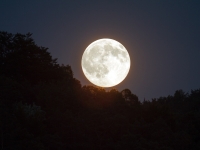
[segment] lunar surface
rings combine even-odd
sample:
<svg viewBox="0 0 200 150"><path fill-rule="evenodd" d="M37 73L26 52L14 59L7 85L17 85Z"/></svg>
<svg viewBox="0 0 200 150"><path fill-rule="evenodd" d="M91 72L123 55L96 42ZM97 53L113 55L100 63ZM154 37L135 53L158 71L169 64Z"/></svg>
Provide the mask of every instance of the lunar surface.
<svg viewBox="0 0 200 150"><path fill-rule="evenodd" d="M129 71L130 67L130 58L128 52L124 46L120 43L112 39L100 39L96 41L95 41L88 46L84 52L82 57L82 61L81 63L83 72L87 79L92 83L98 86L103 87L111 87L116 85L123 81L127 75Z"/></svg>

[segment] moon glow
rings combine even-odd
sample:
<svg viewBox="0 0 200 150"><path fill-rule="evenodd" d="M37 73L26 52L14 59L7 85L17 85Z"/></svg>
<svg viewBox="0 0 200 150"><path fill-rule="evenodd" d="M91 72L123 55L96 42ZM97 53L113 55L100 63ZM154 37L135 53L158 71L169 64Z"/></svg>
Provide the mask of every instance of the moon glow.
<svg viewBox="0 0 200 150"><path fill-rule="evenodd" d="M127 75L129 71L130 67L130 58L128 52L124 46L120 43L112 39L108 39L106 38L104 39L100 39L95 41L88 46L84 52L82 56L82 61L81 63L83 72L87 79L92 83L98 86L103 87L111 87L116 85L123 81Z"/></svg>

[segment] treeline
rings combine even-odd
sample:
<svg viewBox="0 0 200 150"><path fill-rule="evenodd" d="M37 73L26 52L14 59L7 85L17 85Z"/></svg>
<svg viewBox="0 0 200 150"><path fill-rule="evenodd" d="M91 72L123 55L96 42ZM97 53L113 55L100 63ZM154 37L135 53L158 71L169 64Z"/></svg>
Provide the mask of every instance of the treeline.
<svg viewBox="0 0 200 150"><path fill-rule="evenodd" d="M195 150L200 149L200 89L194 90L187 94L181 90L175 91L174 95L166 97L162 97L148 101L140 102L137 96L128 89L120 91L113 89L109 91L105 91L105 89L92 86L81 86L81 82L74 78L72 70L70 66L60 65L52 57L45 47L40 47L36 45L30 34L13 34L5 32L0 32L0 149L5 150L55 150L78 149L101 149L126 150L130 149L139 150Z"/></svg>

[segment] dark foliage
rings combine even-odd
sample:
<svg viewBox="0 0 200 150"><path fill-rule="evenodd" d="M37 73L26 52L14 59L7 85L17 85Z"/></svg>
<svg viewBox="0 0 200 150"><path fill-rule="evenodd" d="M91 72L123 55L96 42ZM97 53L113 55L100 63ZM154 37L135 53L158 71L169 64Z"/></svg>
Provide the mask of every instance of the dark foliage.
<svg viewBox="0 0 200 150"><path fill-rule="evenodd" d="M200 149L200 89L194 90L187 94L181 90L177 90L173 96L163 97L149 101L140 102L137 96L128 89L125 89L120 92L114 89L107 91L105 89L92 86L81 86L80 82L73 77L73 73L69 65L66 66L57 64L56 59L52 59L51 54L47 52L47 48L37 46L29 33L25 35L19 34L13 34L5 32L0 32L0 145L2 150L14 150L18 149L22 150L33 149L45 150L88 149L113 149L156 150L195 150Z"/></svg>

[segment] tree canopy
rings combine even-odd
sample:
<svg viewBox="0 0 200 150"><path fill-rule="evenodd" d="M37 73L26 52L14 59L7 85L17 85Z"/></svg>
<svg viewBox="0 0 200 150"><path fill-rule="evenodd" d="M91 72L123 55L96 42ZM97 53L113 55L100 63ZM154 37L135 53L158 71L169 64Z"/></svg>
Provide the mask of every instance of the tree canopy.
<svg viewBox="0 0 200 150"><path fill-rule="evenodd" d="M92 86L82 86L79 80L75 79L70 65L61 65L57 63L56 59L53 59L47 48L36 45L30 33L24 34L14 34L6 32L0 32L0 138L0 145L2 150L5 149L14 150L19 149L23 150L32 149L50 150L81 149L108 149L161 150L193 150L200 149L200 89L193 90L189 93L186 93L182 90L175 91L174 95L170 95L166 97L154 98L150 100L139 101L137 95L132 93L128 88L121 91L114 89L107 91L103 88Z"/></svg>

